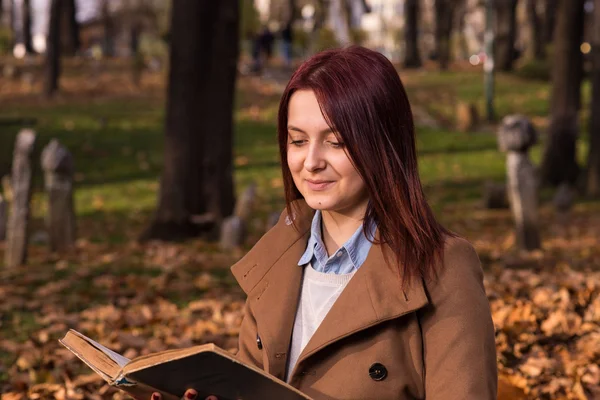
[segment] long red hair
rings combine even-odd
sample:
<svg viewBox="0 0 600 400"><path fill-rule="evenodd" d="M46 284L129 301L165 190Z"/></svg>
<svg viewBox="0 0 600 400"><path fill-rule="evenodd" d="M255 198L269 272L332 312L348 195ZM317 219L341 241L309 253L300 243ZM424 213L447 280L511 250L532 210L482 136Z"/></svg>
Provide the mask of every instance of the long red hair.
<svg viewBox="0 0 600 400"><path fill-rule="evenodd" d="M278 114L278 137L286 201L288 212L292 213L292 201L303 198L294 183L287 163L288 123L288 104L293 93L298 90L312 90L317 98L325 119L336 134L340 135L352 162L366 184L370 198L363 225L364 229L372 222L376 222L379 233L379 242L388 246L397 260L404 283L418 278L429 279L435 275L435 265L442 259L445 236L454 235L438 223L425 198L418 172L413 116L406 92L398 74L391 62L380 53L358 46L329 50L316 54L302 64L293 74L282 96Z"/></svg>

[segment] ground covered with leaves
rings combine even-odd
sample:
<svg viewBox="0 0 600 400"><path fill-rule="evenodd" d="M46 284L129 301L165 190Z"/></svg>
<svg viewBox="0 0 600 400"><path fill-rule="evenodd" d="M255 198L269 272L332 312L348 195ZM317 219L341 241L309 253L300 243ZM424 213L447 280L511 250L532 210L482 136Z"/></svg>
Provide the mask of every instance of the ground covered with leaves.
<svg viewBox="0 0 600 400"><path fill-rule="evenodd" d="M133 87L115 64L86 77L84 68L77 64L66 78L61 97L52 101L39 101L36 82L23 86L18 79L0 89L0 98L7 106L0 110L0 167L9 165L10 149L20 120L34 117L42 146L56 136L74 152L77 168L77 206L79 239L73 253L62 255L49 253L43 234L43 221L46 205L38 178L33 202L32 241L28 265L12 270L0 268L0 392L3 400L40 399L120 399L126 397L106 384L56 341L71 327L128 357L210 342L227 349L235 348L245 298L228 270L262 234L269 214L283 207L273 124L281 81L242 77L239 83L235 157L237 189L242 190L251 180L258 184L258 199L246 248L224 254L213 244L197 240L176 244L154 243L139 244L136 239L151 219L158 185L164 97L161 76L145 73L141 87ZM484 181L504 179L504 156L496 151L494 136L483 132L468 134L455 132L441 121L440 128L421 126L418 131L421 172L429 200L443 224L474 243L485 271L485 284L495 323L501 399L600 399L600 202L580 197L569 214L556 214L549 201L551 193L542 193L541 219L543 250L530 253L517 252L509 210L482 210L480 200ZM462 71L440 75L425 71L403 75L415 105L434 115L450 115L450 103L480 98L480 71ZM500 87L521 88L519 93L500 90L500 114L520 111L541 119L547 108L547 84L500 75ZM445 95L435 105L430 101L443 91Z"/></svg>

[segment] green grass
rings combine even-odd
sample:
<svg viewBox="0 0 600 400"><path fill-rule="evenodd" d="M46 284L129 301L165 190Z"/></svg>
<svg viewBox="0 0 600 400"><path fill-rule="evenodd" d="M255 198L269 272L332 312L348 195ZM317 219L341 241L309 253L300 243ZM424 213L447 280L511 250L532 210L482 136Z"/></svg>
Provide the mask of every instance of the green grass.
<svg viewBox="0 0 600 400"><path fill-rule="evenodd" d="M120 227L125 223L141 228L150 215L155 205L162 159L164 104L161 99L140 97L132 99L111 99L51 104L5 105L0 112L0 123L4 124L0 138L0 174L8 170L15 135L20 127L10 124L11 120L29 118L37 120L35 128L39 135L36 162L40 151L52 138L57 138L75 154L77 176L76 208L80 218L92 220L108 220L109 234L99 231L91 236L91 240L119 242L130 239ZM418 127L417 132L421 178L439 211L449 203L477 199L483 180L504 180L504 155L497 150L495 135L488 133L462 134L447 128L436 130ZM234 154L239 161L234 174L238 192L252 181L257 183L262 201L259 216L278 208L283 204L279 179L279 164L272 102L261 111L268 114L267 122L259 122L237 116ZM417 72L405 78L408 93L414 103L452 119L456 100L474 102L483 111L483 89L481 72ZM496 104L498 117L517 112L533 117L547 117L549 89L548 83L524 79L513 75L498 74L496 81ZM37 175L34 216L41 217L45 211L40 174ZM240 92L237 103L250 103L256 94ZM584 159L587 145L583 139L579 147L580 160ZM533 161L539 162L541 145L532 150Z"/></svg>

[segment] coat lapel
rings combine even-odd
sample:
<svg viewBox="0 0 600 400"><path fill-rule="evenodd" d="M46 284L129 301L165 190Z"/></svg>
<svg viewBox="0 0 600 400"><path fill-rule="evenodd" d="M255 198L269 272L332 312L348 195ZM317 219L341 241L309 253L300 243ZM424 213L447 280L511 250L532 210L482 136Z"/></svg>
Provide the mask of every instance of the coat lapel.
<svg viewBox="0 0 600 400"><path fill-rule="evenodd" d="M263 345L263 350L266 354L265 371L283 380L285 375L286 364L300 291L302 275L302 268L297 264L305 250L310 233L310 227L314 211L303 202L296 202L295 215L289 218L285 211L276 226L265 235L242 260L232 267L232 271L241 287L249 295L247 300L257 322L257 329ZM293 218L295 224L291 223Z"/></svg>
<svg viewBox="0 0 600 400"><path fill-rule="evenodd" d="M429 303L422 281L415 282L403 290L401 284L401 278L393 257L389 254L390 263L386 262L383 250L386 246L373 244L365 262L358 270L345 288L303 350L293 371L291 377L301 368L303 362L322 349L346 337L385 321L397 318L414 311Z"/></svg>

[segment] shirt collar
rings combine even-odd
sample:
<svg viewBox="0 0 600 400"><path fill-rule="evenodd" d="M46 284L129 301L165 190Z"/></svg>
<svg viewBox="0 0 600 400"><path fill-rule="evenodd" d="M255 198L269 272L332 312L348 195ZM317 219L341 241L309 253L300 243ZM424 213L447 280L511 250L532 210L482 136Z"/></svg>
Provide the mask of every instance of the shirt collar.
<svg viewBox="0 0 600 400"><path fill-rule="evenodd" d="M366 259L368 251L358 251L361 249L370 248L376 230L376 226L373 222L368 230L368 235L371 241L365 236L362 224L354 233L338 250L345 249L349 256L354 268L358 269ZM322 214L320 210L316 210L312 220L310 237L306 249L304 253L297 264L301 266L310 262L315 255L324 264L329 259L322 237L322 232L321 228Z"/></svg>

